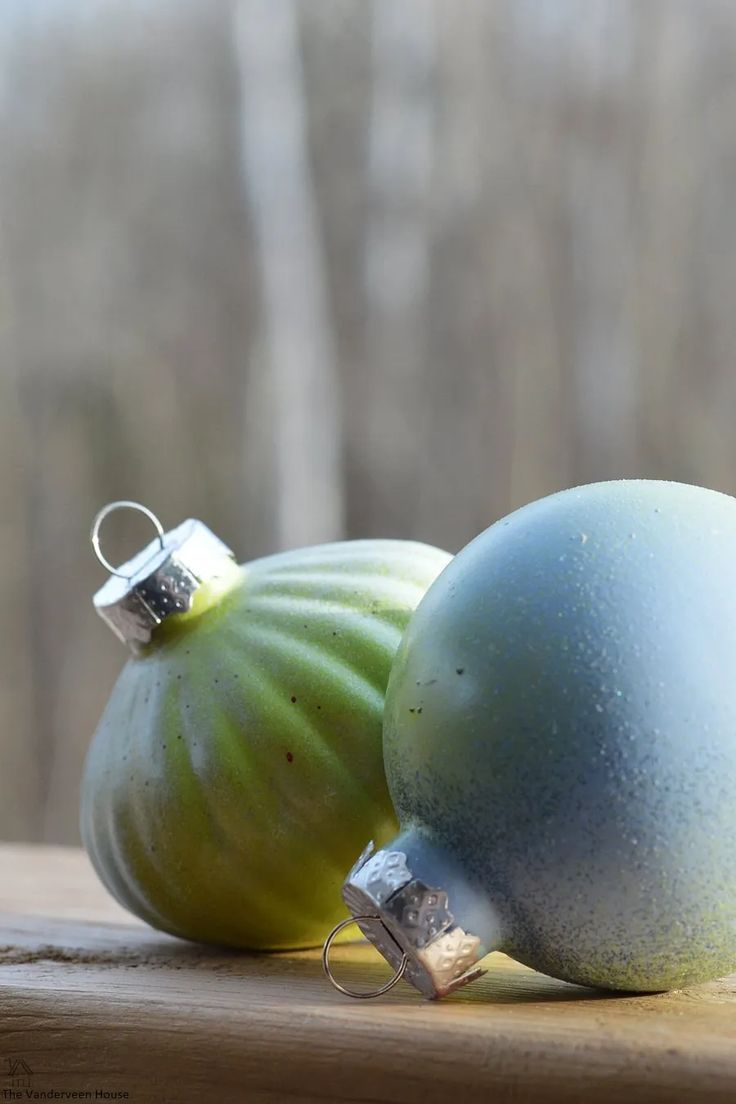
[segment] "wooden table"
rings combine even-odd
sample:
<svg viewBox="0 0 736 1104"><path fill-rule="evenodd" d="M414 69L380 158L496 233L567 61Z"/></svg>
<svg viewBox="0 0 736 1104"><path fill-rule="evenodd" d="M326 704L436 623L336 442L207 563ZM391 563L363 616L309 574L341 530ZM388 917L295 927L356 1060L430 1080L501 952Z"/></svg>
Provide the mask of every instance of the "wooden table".
<svg viewBox="0 0 736 1104"><path fill-rule="evenodd" d="M26 1092L67 1094L40 1099L113 1099L170 1104L213 1102L342 1101L470 1104L474 1101L602 1104L608 1101L736 1102L736 977L665 995L616 997L557 982L494 954L486 978L440 1003L428 1003L403 984L378 1001L354 1002L333 991L323 978L317 951L257 957L194 946L157 933L131 917L106 896L81 852L66 848L0 846L0 1100L39 1098ZM351 970L351 983L374 987L386 972L369 946L356 945L336 949L336 965Z"/></svg>

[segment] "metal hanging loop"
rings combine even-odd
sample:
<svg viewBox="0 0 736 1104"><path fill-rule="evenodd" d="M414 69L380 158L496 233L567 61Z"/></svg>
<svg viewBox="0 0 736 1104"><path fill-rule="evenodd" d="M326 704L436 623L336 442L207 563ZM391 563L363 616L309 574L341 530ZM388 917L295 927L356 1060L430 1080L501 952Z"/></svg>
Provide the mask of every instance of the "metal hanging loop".
<svg viewBox="0 0 736 1104"><path fill-rule="evenodd" d="M373 991L363 992L352 990L342 985L333 975L329 961L329 953L333 942L337 935L345 928L355 923L372 921L380 923L390 937L391 934L377 915L362 915L350 917L339 923L332 929L324 944L322 954L322 966L327 977L336 990L347 996L357 999L370 999L378 997L390 991L403 977L409 961L407 954L403 953L401 962L395 973L385 985Z"/></svg>
<svg viewBox="0 0 736 1104"><path fill-rule="evenodd" d="M126 508L143 513L152 523L156 529L161 549L165 549L164 530L159 518L147 507L137 502L125 500L120 500L109 503L100 510L93 521L90 536L93 549L98 560L110 573L121 578L128 579L129 577L111 565L100 549L100 527L105 518L114 511Z"/></svg>

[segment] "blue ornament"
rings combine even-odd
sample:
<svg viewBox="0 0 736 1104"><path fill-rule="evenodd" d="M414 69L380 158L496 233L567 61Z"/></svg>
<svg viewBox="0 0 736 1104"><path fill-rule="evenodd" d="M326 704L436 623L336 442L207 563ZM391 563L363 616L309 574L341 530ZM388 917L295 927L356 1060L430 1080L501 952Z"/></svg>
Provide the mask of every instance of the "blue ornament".
<svg viewBox="0 0 736 1104"><path fill-rule="evenodd" d="M345 884L344 898L361 923L363 930L425 995L441 996L478 975L477 961L497 948L533 968L567 981L617 990L664 990L710 979L736 969L736 500L722 493L677 483L625 480L574 488L528 505L492 526L463 549L432 585L409 624L391 674L384 721L384 749L389 786L403 829L377 856L364 853Z"/></svg>

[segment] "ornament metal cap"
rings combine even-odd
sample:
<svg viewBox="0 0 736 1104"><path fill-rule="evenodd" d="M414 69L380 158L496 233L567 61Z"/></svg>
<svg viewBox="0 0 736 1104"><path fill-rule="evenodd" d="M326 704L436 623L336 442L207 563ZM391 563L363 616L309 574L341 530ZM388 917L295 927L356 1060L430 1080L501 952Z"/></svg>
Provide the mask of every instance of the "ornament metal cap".
<svg viewBox="0 0 736 1104"><path fill-rule="evenodd" d="M355 923L396 971L387 985L372 993L355 993L337 983L329 967L328 955L332 940L338 929L351 921L346 921L331 933L324 947L323 962L326 974L334 986L347 995L358 997L378 996L392 987L403 977L425 996L434 999L444 996L480 977L486 971L476 964L487 952L480 939L457 924L448 906L448 895L444 890L427 885L408 869L406 853L398 850L374 850L371 842L351 870L343 886L342 895Z"/></svg>
<svg viewBox="0 0 736 1104"><path fill-rule="evenodd" d="M91 543L99 561L112 575L94 596L93 603L98 613L120 639L135 651L150 642L154 630L168 617L183 613L191 608L194 595L201 584L228 573L234 562L233 552L206 526L196 519L188 519L171 531L165 532L159 520L153 512L141 504L126 500L109 503L96 514L91 530ZM100 527L105 518L118 509L132 509L143 513L151 520L157 531L157 537L132 558L118 567L113 567L102 553L100 546Z"/></svg>

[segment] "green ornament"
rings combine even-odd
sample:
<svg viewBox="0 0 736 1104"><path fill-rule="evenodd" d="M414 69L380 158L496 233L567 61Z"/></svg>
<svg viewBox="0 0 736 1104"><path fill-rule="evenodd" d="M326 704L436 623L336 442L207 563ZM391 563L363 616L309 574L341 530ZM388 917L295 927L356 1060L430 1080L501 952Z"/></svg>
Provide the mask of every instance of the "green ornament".
<svg viewBox="0 0 736 1104"><path fill-rule="evenodd" d="M96 609L133 651L115 686L87 756L82 786L81 829L85 846L103 883L125 907L159 929L190 939L253 949L274 950L318 945L344 912L339 895L344 872L367 837L382 843L394 835L397 827L384 776L381 736L384 696L393 659L412 611L451 556L435 548L409 541L359 539L275 554L238 567L229 550L201 522L189 520L167 534L145 507L158 529L158 538L125 565L113 569L99 552L99 522L120 503L113 503L97 516L92 544L112 576L95 597Z"/></svg>

